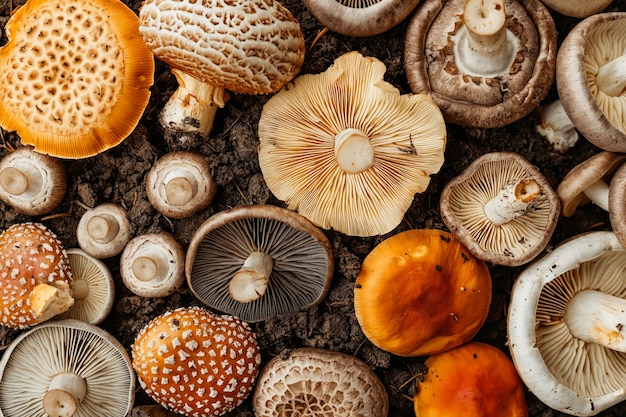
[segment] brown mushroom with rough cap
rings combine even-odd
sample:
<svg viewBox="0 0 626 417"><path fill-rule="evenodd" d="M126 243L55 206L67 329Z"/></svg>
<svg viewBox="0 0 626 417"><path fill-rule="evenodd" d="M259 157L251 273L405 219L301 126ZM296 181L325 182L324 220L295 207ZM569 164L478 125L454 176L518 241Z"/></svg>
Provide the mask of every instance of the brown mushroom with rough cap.
<svg viewBox="0 0 626 417"><path fill-rule="evenodd" d="M182 246L171 233L164 232L140 235L130 240L122 252L120 259L120 275L125 286L135 294L145 297L164 297L172 293L181 287L185 280L184 267L185 253Z"/></svg>
<svg viewBox="0 0 626 417"><path fill-rule="evenodd" d="M511 152L493 152L479 157L458 176L445 185L440 198L440 207L442 219L450 231L478 258L497 264L509 266L518 266L531 260L543 250L549 241L556 227L561 207L559 198L547 180L539 170L519 154Z"/></svg>
<svg viewBox="0 0 626 417"><path fill-rule="evenodd" d="M366 337L379 348L400 356L420 356L442 352L467 342L476 334L486 320L491 300L491 277L487 265L475 257L448 232L431 229L419 229L399 233L383 241L366 256L355 284L354 295L355 314Z"/></svg>
<svg viewBox="0 0 626 417"><path fill-rule="evenodd" d="M557 50L555 25L547 8L538 0L426 0L410 20L405 43L405 69L412 92L429 95L441 109L446 121L465 126L490 128L507 125L529 114L547 95L554 80L554 70Z"/></svg>
<svg viewBox="0 0 626 417"><path fill-rule="evenodd" d="M362 1L340 0L303 0L304 4L317 21L332 31L346 36L363 37L373 36L387 31L402 22L415 8L421 0L382 0Z"/></svg>
<svg viewBox="0 0 626 417"><path fill-rule="evenodd" d="M307 416L326 417L348 416L353 417L385 417L388 412L388 396L384 386L376 374L361 360L351 355L318 348L300 348L287 351L271 359L264 367L259 375L253 398L255 417L303 417Z"/></svg>
<svg viewBox="0 0 626 417"><path fill-rule="evenodd" d="M185 416L220 416L234 409L251 393L258 373L261 357L255 337L248 324L233 316L216 315L197 306L170 311L150 321L138 334L132 346L132 363L142 387L155 401L167 408Z"/></svg>
<svg viewBox="0 0 626 417"><path fill-rule="evenodd" d="M172 1L148 0L143 3L139 13L141 35L156 57L170 65L179 85L161 112L160 121L166 134L183 134L205 138L211 130L217 108L224 106L228 98L227 89L233 93L256 94L272 93L283 87L298 73L303 62L305 53L304 36L297 21L285 7L273 0L231 1L213 0L191 1L186 0Z"/></svg>
<svg viewBox="0 0 626 417"><path fill-rule="evenodd" d="M62 243L50 229L40 223L19 223L13 225L0 234L0 286L2 290L2 297L0 301L0 324L8 327L24 329L47 320L68 310L74 302L72 295L72 275L67 253Z"/></svg>
<svg viewBox="0 0 626 417"><path fill-rule="evenodd" d="M332 228L347 235L366 236L384 234L394 229L402 220L417 193L425 191L429 184L431 174L438 172L443 163L446 140L446 129L440 109L427 97L422 95L401 95L398 89L384 81L385 65L377 59L350 52L337 58L329 69L320 74L299 76L295 82L272 97L264 106L259 123L259 160L264 179L274 195L315 224L325 229Z"/></svg>
<svg viewBox="0 0 626 417"><path fill-rule="evenodd" d="M334 262L330 243L324 233L303 217L289 210L269 205L254 205L238 207L220 212L207 219L194 233L187 251L185 269L188 285L196 297L208 306L251 322L261 321L272 316L289 313L319 304L329 290L334 268Z"/></svg>
<svg viewBox="0 0 626 417"><path fill-rule="evenodd" d="M23 146L7 154L0 162L0 199L19 212L31 216L36 216L50 212L60 204L66 192L66 172L65 167L61 160L53 157L36 152L30 146Z"/></svg>
<svg viewBox="0 0 626 417"><path fill-rule="evenodd" d="M0 416L9 417L41 416L54 417L125 417L130 411L134 402L135 378L126 348L109 333L94 325L77 320L65 319L42 323L21 334L5 351L0 362Z"/></svg>
<svg viewBox="0 0 626 417"><path fill-rule="evenodd" d="M557 89L564 108L571 120L583 136L597 147L607 151L626 152L626 118L624 114L626 104L626 13L615 12L592 15L583 20L570 31L562 43L557 57L556 70Z"/></svg>
<svg viewBox="0 0 626 417"><path fill-rule="evenodd" d="M208 163L202 155L196 153L183 151L169 153L158 159L146 176L146 191L148 199L154 208L165 216L177 219L186 218L208 207L216 193L217 185L212 177Z"/></svg>
<svg viewBox="0 0 626 417"><path fill-rule="evenodd" d="M91 156L117 145L129 135L138 123L148 102L154 73L154 59L139 35L137 15L119 0L102 0L59 2L40 0L29 0L12 14L6 26L6 32L9 42L0 49L0 78L4 79L0 87L0 124L4 129L17 132L24 144L33 145L38 152L64 158L83 158Z"/></svg>
<svg viewBox="0 0 626 417"><path fill-rule="evenodd" d="M112 257L121 253L130 239L130 223L126 215L126 210L118 204L112 203L103 203L85 212L81 217L77 226L76 235L80 248L90 255L96 258L101 259Z"/></svg>

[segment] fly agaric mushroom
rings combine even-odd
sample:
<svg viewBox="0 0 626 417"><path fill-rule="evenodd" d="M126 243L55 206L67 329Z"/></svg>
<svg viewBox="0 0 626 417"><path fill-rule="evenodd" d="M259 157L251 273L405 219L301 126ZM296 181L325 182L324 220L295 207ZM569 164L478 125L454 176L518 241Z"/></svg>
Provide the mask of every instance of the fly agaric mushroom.
<svg viewBox="0 0 626 417"><path fill-rule="evenodd" d="M543 3L551 9L566 16L580 18L584 18L599 13L604 9L610 5L613 0L590 0L580 1L558 0L542 0Z"/></svg>
<svg viewBox="0 0 626 417"><path fill-rule="evenodd" d="M216 193L217 185L211 175L209 166L204 156L191 152L180 151L169 153L158 159L146 176L146 190L148 199L154 208L165 216L177 219L186 218L208 207Z"/></svg>
<svg viewBox="0 0 626 417"><path fill-rule="evenodd" d="M8 327L24 329L47 320L68 310L74 302L72 295L72 275L67 253L62 243L50 229L39 223L19 223L11 226L0 234L0 286L2 290L2 297L0 301L0 324Z"/></svg>
<svg viewBox="0 0 626 417"><path fill-rule="evenodd" d="M126 215L126 210L119 205L114 203L103 203L85 212L80 219L76 231L76 235L80 248L90 255L96 258L101 259L112 257L121 253L130 239L130 223Z"/></svg>
<svg viewBox="0 0 626 417"><path fill-rule="evenodd" d="M0 416L9 417L41 416L54 417L125 417L130 411L134 402L135 380L129 355L124 347L113 336L96 326L78 320L66 319L43 323L20 335L4 353L0 362Z"/></svg>
<svg viewBox="0 0 626 417"><path fill-rule="evenodd" d="M469 416L492 417L528 417L528 411L524 387L510 359L500 350L490 345L477 342L471 342L442 353L431 356L424 362L429 371L417 382L417 390L414 396L414 408L416 417L446 417Z"/></svg>
<svg viewBox="0 0 626 417"><path fill-rule="evenodd" d="M567 115L562 105L561 101L558 99L548 104L540 105L539 110L541 117L541 123L535 126L535 130L548 140L555 151L563 153L566 152L575 145L578 140L579 136L574 125Z"/></svg>
<svg viewBox="0 0 626 417"><path fill-rule="evenodd" d="M4 80L0 88L0 124L4 129L17 132L23 143L33 145L38 152L64 158L83 158L91 156L117 145L129 135L137 124L149 99L154 70L154 59L139 35L137 15L119 0L99 0L64 2L54 2L43 0L30 0L12 14L6 26L6 32L9 42L0 49L0 76Z"/></svg>
<svg viewBox="0 0 626 417"><path fill-rule="evenodd" d="M426 190L432 173L436 173L443 163L446 140L446 128L440 111L430 98L420 95L400 95L399 90L383 80L385 65L374 58L367 58L355 51L340 56L328 70L320 74L299 76L295 82L272 97L264 106L259 123L259 162L266 183L275 196L318 226L326 229L331 228L348 235L365 236L384 234L392 230L400 223L416 194ZM285 130L286 122L291 126Z"/></svg>
<svg viewBox="0 0 626 417"><path fill-rule="evenodd" d="M283 87L298 73L303 62L305 53L304 36L297 21L288 10L279 3L271 0L199 1L187 1L165 2L158 0L148 0L143 3L139 13L141 35L156 57L170 65L172 73L176 76L179 86L161 112L160 121L166 134L181 134L205 138L211 130L217 107L223 107L228 98L227 90L235 93L256 94L272 93Z"/></svg>
<svg viewBox="0 0 626 417"><path fill-rule="evenodd" d="M578 416L593 416L626 398L626 358L625 295L626 251L613 232L592 232L577 236L558 246L551 252L525 269L516 280L511 295L507 327L510 350L517 370L530 391L549 407L562 412Z"/></svg>
<svg viewBox="0 0 626 417"><path fill-rule="evenodd" d="M120 262L120 272L124 285L135 294L145 297L165 297L180 288L185 280L184 267L185 254L182 246L171 233L163 232L140 235L134 238L127 244L121 255Z"/></svg>
<svg viewBox="0 0 626 417"><path fill-rule="evenodd" d="M626 74L624 69L626 61L626 13L598 13L583 20L570 31L560 47L557 59L556 76L558 92L565 111L581 134L593 144L603 150L615 152L626 152L626 120L623 103L626 98Z"/></svg>
<svg viewBox="0 0 626 417"><path fill-rule="evenodd" d="M328 292L332 278L334 263L330 242L320 230L300 215L286 209L267 205L253 205L238 207L220 212L207 219L194 233L187 251L185 269L188 285L197 298L210 307L236 316L250 322L262 321L269 317L292 312L319 304Z"/></svg>
<svg viewBox="0 0 626 417"><path fill-rule="evenodd" d="M19 212L31 216L35 216L47 213L57 207L64 197L66 190L66 174L65 167L61 160L34 151L32 147L23 146L7 154L0 162L0 199Z"/></svg>
<svg viewBox="0 0 626 417"><path fill-rule="evenodd" d="M410 88L415 93L428 94L441 109L446 121L465 126L491 128L507 125L529 114L547 95L554 80L554 71L556 56L556 29L549 11L539 0L425 0L410 20L405 43L405 67Z"/></svg>
<svg viewBox="0 0 626 417"><path fill-rule="evenodd" d="M518 266L531 260L543 250L549 241L556 226L560 211L560 203L559 198L541 172L520 155L512 152L494 152L479 157L462 173L447 184L441 194L440 201L440 208L443 221L452 233L479 259L507 266Z"/></svg>
<svg viewBox="0 0 626 417"><path fill-rule="evenodd" d="M400 356L420 356L438 353L460 345L470 340L478 331L486 319L491 301L491 277L486 264L475 257L448 232L431 229L404 231L385 240L370 252L365 259L355 284L354 297L355 314L366 337L379 348Z"/></svg>
<svg viewBox="0 0 626 417"><path fill-rule="evenodd" d="M312 416L325 417L349 416L354 417L377 417L388 416L388 395L378 376L362 361L351 355L318 348L297 348L275 357L268 362L259 375L253 398L253 405L256 417L279 417L283 416L298 417Z"/></svg>
<svg viewBox="0 0 626 417"><path fill-rule="evenodd" d="M348 36L363 37L378 35L394 27L404 20L415 8L420 0L386 0L364 1L336 0L303 0L304 4L317 21L333 32Z"/></svg>
<svg viewBox="0 0 626 417"><path fill-rule="evenodd" d="M82 250L77 248L67 249L68 257L72 272L73 282L73 292L74 304L66 312L59 314L56 318L67 319L75 319L96 325L100 324L108 315L113 305L115 293L113 277L107 266L99 260L89 255Z"/></svg>
<svg viewBox="0 0 626 417"><path fill-rule="evenodd" d="M132 346L132 363L142 387L156 402L169 409L188 417L203 416L220 416L234 409L250 394L258 373L261 357L254 334L246 323L233 316L216 315L197 306L170 311L152 320L138 334Z"/></svg>

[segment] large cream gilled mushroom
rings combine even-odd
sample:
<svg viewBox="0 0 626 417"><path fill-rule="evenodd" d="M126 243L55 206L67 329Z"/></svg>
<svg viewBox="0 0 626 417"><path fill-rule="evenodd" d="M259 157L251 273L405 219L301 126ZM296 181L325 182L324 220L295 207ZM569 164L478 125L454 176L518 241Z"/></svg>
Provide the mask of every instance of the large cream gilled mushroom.
<svg viewBox="0 0 626 417"><path fill-rule="evenodd" d="M385 65L375 58L363 56L356 51L339 56L328 70L320 74L299 76L295 82L272 97L264 106L259 124L259 160L265 181L274 195L314 223L326 229L331 228L349 235L360 236L380 235L391 231L400 223L416 194L425 191L430 181L430 175L437 172L443 163L446 140L446 128L440 110L431 99L422 95L401 95L398 89L383 80Z"/></svg>
<svg viewBox="0 0 626 417"><path fill-rule="evenodd" d="M156 57L170 65L172 73L176 76L179 86L166 104L161 114L160 121L166 134L180 134L204 137L208 136L218 107L223 107L228 99L227 89L233 93L256 94L265 94L277 91L290 81L299 72L305 53L304 36L297 21L288 10L279 3L271 0L237 0L233 1L213 0L147 0L143 4L139 14L141 35Z"/></svg>
<svg viewBox="0 0 626 417"><path fill-rule="evenodd" d="M90 0L55 2L43 0L29 0L12 14L6 26L6 33L9 40L0 50L0 123L4 129L17 132L23 143L33 145L38 152L64 158L82 158L94 155L118 144L132 132L142 115L150 96L149 87L153 84L154 58L139 36L137 15L119 0Z"/></svg>

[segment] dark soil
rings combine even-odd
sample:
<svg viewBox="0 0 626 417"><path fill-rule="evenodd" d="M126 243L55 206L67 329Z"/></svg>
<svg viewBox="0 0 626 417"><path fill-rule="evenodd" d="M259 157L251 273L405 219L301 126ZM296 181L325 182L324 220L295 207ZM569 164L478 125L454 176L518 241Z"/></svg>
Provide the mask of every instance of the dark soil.
<svg viewBox="0 0 626 417"><path fill-rule="evenodd" d="M550 146L534 129L539 116L535 113L506 127L494 129L464 128L448 124L448 140L445 163L425 193L417 195L403 222L388 235L368 238L355 238L331 231L325 232L333 246L336 268L331 288L325 300L319 306L252 325L261 347L264 362L285 349L306 346L320 347L352 354L366 362L383 380L390 397L390 417L413 417L413 404L407 397L414 393L414 383L405 383L418 372L424 370L423 358L400 358L376 348L365 338L354 315L353 286L363 259L380 242L391 235L413 228L445 229L439 213L439 196L445 184L479 156L492 151L512 151L521 154L540 169L555 188L570 169L599 150L582 138L575 147L564 154L553 151ZM176 147L165 141L157 121L157 114L177 85L165 64L157 63L152 98L138 127L122 144L97 156L83 160L65 160L69 178L68 190L63 203L52 213L60 216L42 221L56 232L67 248L78 247L74 231L85 209L106 202L117 202L127 208L133 235L165 230L172 233L185 247L200 223L216 212L237 206L256 203L282 205L267 188L260 170L257 155L257 128L262 106L270 97L233 95L224 109L219 110L214 128L208 140L189 149L206 156L220 190L209 208L189 219L173 220L164 217L151 207L144 189L144 177L156 159ZM386 80L405 93L410 93L404 69L403 52L406 22L382 35L368 38L351 38L328 32L307 54L302 73L318 73L323 71L339 56L352 50L377 58L387 65ZM165 298L144 298L133 294L124 287L119 278L119 256L105 261L116 278L116 302L113 310L102 326L129 348L140 328L157 315L180 306L201 305L187 288ZM487 321L475 339L495 346L508 353L506 342L506 311L513 282L522 269L490 265L493 281L493 301ZM552 246L579 233L610 228L608 215L596 206L581 207L573 218L561 218L551 241ZM299 20L309 46L321 28L299 0L285 0L285 4ZM1 203L0 229L4 229L16 222L42 220L21 215ZM563 416L544 405L528 392L530 417ZM560 42L577 20L554 14ZM249 399L228 416L254 416ZM598 415L606 417L626 416L626 402ZM9 14L8 1L0 1L0 23L3 28ZM19 146L19 139L15 134L4 132L5 145ZM136 404L151 404L150 399L138 387ZM626 0L614 2L609 10L626 10ZM16 332L4 330L3 344L10 341ZM128 0L127 4L137 12L140 0ZM547 101L555 100L557 91L553 88ZM0 157L9 151L1 149Z"/></svg>

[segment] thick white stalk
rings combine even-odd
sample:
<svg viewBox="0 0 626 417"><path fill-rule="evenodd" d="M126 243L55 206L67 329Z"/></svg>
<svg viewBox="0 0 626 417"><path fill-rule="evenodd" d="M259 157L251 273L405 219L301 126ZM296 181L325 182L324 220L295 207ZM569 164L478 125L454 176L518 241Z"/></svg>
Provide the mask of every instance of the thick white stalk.
<svg viewBox="0 0 626 417"><path fill-rule="evenodd" d="M507 183L498 194L486 203L484 210L486 216L494 225L501 225L509 222L525 214L533 207L535 199L541 194L541 188L537 182L531 179L517 179Z"/></svg>
<svg viewBox="0 0 626 417"><path fill-rule="evenodd" d="M87 385L84 379L73 373L59 373L53 377L49 385L48 390L43 399L43 407L48 417L70 417L74 416L80 403L85 397L87 390Z"/></svg>
<svg viewBox="0 0 626 417"><path fill-rule="evenodd" d="M359 173L371 167L374 162L374 150L368 136L360 130L352 128L348 128L338 133L335 138L334 150L337 163L345 172L352 174Z"/></svg>
<svg viewBox="0 0 626 417"><path fill-rule="evenodd" d="M263 296L266 292L273 267L273 259L268 255L259 251L255 251L250 254L239 271L235 273L229 284L229 292L231 297L235 300L244 303L253 301Z"/></svg>
<svg viewBox="0 0 626 417"><path fill-rule="evenodd" d="M599 180L587 187L583 192L592 202L607 212L609 209L609 192L610 186L603 180Z"/></svg>
<svg viewBox="0 0 626 417"><path fill-rule="evenodd" d="M626 55L623 55L610 61L600 67L596 76L595 82L599 90L610 96L616 97L623 95L626 90Z"/></svg>

